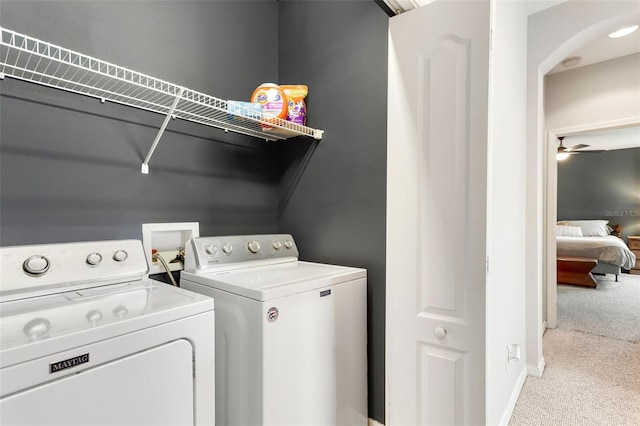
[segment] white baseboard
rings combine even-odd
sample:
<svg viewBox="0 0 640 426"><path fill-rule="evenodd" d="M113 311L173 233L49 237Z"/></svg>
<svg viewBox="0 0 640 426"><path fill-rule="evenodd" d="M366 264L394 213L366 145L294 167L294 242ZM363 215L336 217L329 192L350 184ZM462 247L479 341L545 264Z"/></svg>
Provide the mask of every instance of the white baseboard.
<svg viewBox="0 0 640 426"><path fill-rule="evenodd" d="M368 420L368 426L385 426L377 421L370 418Z"/></svg>
<svg viewBox="0 0 640 426"><path fill-rule="evenodd" d="M543 372L545 367L545 360L542 356L537 365L527 364L527 374L533 376L538 377L542 377ZM545 320L542 324L542 336L547 329L547 321Z"/></svg>
<svg viewBox="0 0 640 426"><path fill-rule="evenodd" d="M538 365L532 365L528 364L527 367L527 371L528 375L534 376L537 377L542 377L544 370L545 366L545 362L544 357L541 357L540 361L539 361Z"/></svg>
<svg viewBox="0 0 640 426"><path fill-rule="evenodd" d="M518 378L515 386L504 413L501 419L499 425L504 426L508 425L514 410L521 391L526 379L527 375L527 369L523 368Z"/></svg>

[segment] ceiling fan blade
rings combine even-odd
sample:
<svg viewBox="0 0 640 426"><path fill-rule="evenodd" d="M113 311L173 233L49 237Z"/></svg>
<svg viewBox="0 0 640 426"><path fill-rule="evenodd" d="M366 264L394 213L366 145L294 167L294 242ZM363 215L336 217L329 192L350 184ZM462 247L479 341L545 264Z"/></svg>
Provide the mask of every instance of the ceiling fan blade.
<svg viewBox="0 0 640 426"><path fill-rule="evenodd" d="M575 151L584 148L588 147L591 145L580 144L569 147L566 149L570 151Z"/></svg>
<svg viewBox="0 0 640 426"><path fill-rule="evenodd" d="M568 153L570 154L598 154L606 151L604 150L587 150L583 151L572 151Z"/></svg>

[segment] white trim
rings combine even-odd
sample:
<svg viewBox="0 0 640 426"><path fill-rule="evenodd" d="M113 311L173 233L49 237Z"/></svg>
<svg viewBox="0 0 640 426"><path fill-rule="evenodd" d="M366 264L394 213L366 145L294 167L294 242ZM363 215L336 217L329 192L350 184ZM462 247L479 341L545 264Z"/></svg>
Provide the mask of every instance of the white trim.
<svg viewBox="0 0 640 426"><path fill-rule="evenodd" d="M544 160L546 164L546 175L544 178L545 207L543 217L542 235L543 241L543 282L546 286L546 323L549 328L557 328L557 278L556 261L557 255L556 240L557 202L557 162L556 158L557 148L557 137L558 133L554 130L549 130L546 136L544 146Z"/></svg>
<svg viewBox="0 0 640 426"><path fill-rule="evenodd" d="M640 116L634 116L626 118L606 121L590 123L579 125L566 127L552 130L556 135L570 135L589 131L620 128L631 127L640 125Z"/></svg>
<svg viewBox="0 0 640 426"><path fill-rule="evenodd" d="M550 266L555 264L556 251L555 224L557 217L557 167L547 167L545 179L545 188L546 209L543 220L543 247L545 248L547 269L543 274L546 279L546 299L547 327L552 328L557 328L557 296L556 269ZM640 115L619 119L585 124L548 130L547 134L545 150L547 152L546 159L548 165L554 164L555 159L553 154L555 150L550 148L556 144L556 135L568 135L600 130L606 130L636 126L640 126Z"/></svg>
<svg viewBox="0 0 640 426"><path fill-rule="evenodd" d="M527 374L531 376L538 377L542 377L546 365L545 361L543 356L540 360L538 365L535 365L527 364Z"/></svg>
<svg viewBox="0 0 640 426"><path fill-rule="evenodd" d="M527 369L523 368L518 378L515 386L504 413L500 421L499 425L508 425L514 410L519 397L521 391L526 379L527 375Z"/></svg>
<svg viewBox="0 0 640 426"><path fill-rule="evenodd" d="M531 376L538 377L542 377L545 367L545 361L543 355L539 361L538 365L527 364L527 374ZM548 326L546 319L542 324L541 330L541 336L543 336Z"/></svg>

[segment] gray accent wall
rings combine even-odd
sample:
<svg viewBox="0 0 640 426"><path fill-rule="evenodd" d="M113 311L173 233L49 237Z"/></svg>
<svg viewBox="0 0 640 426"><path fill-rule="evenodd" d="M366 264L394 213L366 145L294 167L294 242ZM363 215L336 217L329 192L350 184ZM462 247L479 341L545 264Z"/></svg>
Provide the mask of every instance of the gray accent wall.
<svg viewBox="0 0 640 426"><path fill-rule="evenodd" d="M150 174L141 174L140 167L164 118L160 115L28 83L5 77L0 83L0 244L5 245L126 238L141 238L141 223L198 221L202 235L249 233L271 233L277 231L278 195L277 145L179 120L171 121L150 162ZM225 99L249 99L256 86L265 81L277 81L277 26L261 25L264 21L277 22L277 3L271 1L245 2L192 1L144 2L5 1L0 2L0 23L4 27L162 79Z"/></svg>
<svg viewBox="0 0 640 426"><path fill-rule="evenodd" d="M558 220L600 219L609 220L610 224L621 224L623 228L623 239L630 235L640 235L640 147L620 150L606 151L599 154L577 154L564 161L558 163Z"/></svg>
<svg viewBox="0 0 640 426"><path fill-rule="evenodd" d="M0 80L0 245L10 245L131 238L140 239L142 223L199 221L201 235L247 234L285 232L293 234L304 260L362 267L368 270L369 417L384 423L385 251L387 51L388 16L373 0L335 1L16 1L0 0L1 26L165 80L224 99L248 100L256 86L265 82L308 85L308 125L325 130L322 142L300 137L282 142L268 142L178 120L171 121L150 162L150 174L140 174L140 167L164 118L160 115L7 78Z"/></svg>
<svg viewBox="0 0 640 426"><path fill-rule="evenodd" d="M386 151L388 15L372 1L279 1L279 77L282 84L306 83L309 87L308 106L308 125L325 130L324 139L318 143L305 140L291 140L279 144L282 178L280 182L279 231L294 234L303 260L340 264L366 268L368 272L369 416L384 424L385 391L384 374L385 313Z"/></svg>

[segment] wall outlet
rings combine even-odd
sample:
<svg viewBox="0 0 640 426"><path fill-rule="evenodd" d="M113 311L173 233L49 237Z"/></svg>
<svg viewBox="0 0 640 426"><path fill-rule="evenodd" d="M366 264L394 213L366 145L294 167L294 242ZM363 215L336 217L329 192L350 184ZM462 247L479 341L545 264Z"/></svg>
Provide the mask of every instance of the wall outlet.
<svg viewBox="0 0 640 426"><path fill-rule="evenodd" d="M518 344L511 344L507 346L509 356L509 360L520 360L520 345Z"/></svg>
<svg viewBox="0 0 640 426"><path fill-rule="evenodd" d="M505 370L506 370L511 362L511 361L515 361L520 360L521 354L520 346L521 345L513 343L515 344L510 344L506 345L506 355Z"/></svg>

